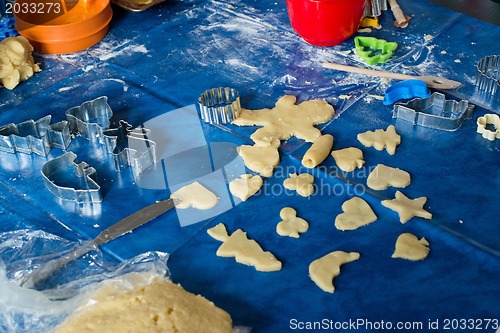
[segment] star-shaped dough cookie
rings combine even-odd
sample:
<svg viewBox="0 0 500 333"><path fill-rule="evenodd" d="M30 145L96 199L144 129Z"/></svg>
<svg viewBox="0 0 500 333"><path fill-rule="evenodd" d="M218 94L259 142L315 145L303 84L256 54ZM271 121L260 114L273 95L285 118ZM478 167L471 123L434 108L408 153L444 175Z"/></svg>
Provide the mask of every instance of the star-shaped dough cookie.
<svg viewBox="0 0 500 333"><path fill-rule="evenodd" d="M397 134L393 125L390 125L385 131L382 129L378 129L374 131L368 131L357 135L358 140L366 147L373 147L377 150L381 151L385 148L387 152L391 155L395 153L397 145L399 145L401 141L401 137Z"/></svg>
<svg viewBox="0 0 500 333"><path fill-rule="evenodd" d="M410 199L400 192L401 191L396 191L395 199L389 200L382 200L382 205L397 212L400 218L400 222L404 224L405 223L412 218L416 216L426 219L432 219L432 214L425 210L423 207L425 204L427 199L426 197L422 197L414 199Z"/></svg>
<svg viewBox="0 0 500 333"><path fill-rule="evenodd" d="M242 109L240 116L232 122L239 126L262 126L250 136L257 146L267 146L280 147L280 140L288 140L292 135L309 142L314 142L321 134L320 130L313 126L319 124L326 122L332 118L334 114L334 108L323 99L319 99L306 101L296 105L296 96L285 95L278 100L273 109L268 109L252 110Z"/></svg>

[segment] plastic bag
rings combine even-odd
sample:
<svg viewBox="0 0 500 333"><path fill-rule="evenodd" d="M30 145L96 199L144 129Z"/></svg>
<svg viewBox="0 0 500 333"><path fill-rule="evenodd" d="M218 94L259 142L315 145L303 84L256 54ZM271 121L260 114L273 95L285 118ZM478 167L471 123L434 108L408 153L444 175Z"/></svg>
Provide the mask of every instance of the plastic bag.
<svg viewBox="0 0 500 333"><path fill-rule="evenodd" d="M41 286L41 290L28 289L19 286L19 281L40 264L63 255L80 244L40 231L18 230L0 234L0 301L0 332L18 333L27 332L49 332L69 315L88 300L88 295L98 288L102 281L115 278L115 283L119 283L121 287L132 289L148 282L147 277L141 279L133 278L126 273L139 272L146 272L151 273L150 277L157 276L168 276L167 262L168 254L160 252L147 252L118 264L105 263L101 250L97 249L57 272Z"/></svg>

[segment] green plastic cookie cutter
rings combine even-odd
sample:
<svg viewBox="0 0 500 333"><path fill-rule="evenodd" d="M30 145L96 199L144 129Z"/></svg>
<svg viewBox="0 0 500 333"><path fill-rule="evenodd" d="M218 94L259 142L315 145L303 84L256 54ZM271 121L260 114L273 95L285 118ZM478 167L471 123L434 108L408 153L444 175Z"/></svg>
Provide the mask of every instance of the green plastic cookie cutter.
<svg viewBox="0 0 500 333"><path fill-rule="evenodd" d="M374 37L358 36L354 38L355 46L356 53L369 65L373 65L379 63L385 63L392 56L398 45L396 42L388 42L382 39L378 39Z"/></svg>

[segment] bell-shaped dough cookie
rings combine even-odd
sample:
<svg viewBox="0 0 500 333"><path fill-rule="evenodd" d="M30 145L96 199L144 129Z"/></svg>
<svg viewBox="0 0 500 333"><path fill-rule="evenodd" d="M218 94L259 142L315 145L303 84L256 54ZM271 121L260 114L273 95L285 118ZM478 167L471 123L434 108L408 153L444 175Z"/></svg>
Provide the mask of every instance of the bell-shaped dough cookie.
<svg viewBox="0 0 500 333"><path fill-rule="evenodd" d="M410 173L400 169L387 166L382 164L378 164L375 168L369 175L367 179L367 186L375 190L385 190L390 186L399 188L403 188L409 185L411 181Z"/></svg>

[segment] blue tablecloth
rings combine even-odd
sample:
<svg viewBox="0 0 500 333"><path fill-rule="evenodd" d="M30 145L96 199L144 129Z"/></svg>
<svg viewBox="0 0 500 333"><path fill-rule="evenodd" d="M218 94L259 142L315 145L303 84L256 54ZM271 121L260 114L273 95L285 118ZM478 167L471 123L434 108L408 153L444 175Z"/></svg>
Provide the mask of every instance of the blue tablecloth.
<svg viewBox="0 0 500 333"><path fill-rule="evenodd" d="M495 332L500 320L500 277L499 141L487 141L476 133L476 118L487 113L499 113L499 102L475 89L475 64L483 57L499 53L500 28L424 1L400 1L401 8L413 18L406 29L395 28L390 10L381 16L382 29L363 34L399 43L392 60L377 68L416 75L438 75L464 83L456 91L442 91L451 99L467 99L476 106L474 115L453 132L423 128L392 118L392 110L377 99L395 81L323 69L320 64L325 61L365 66L353 51L353 37L336 47L322 48L306 44L290 27L284 1L169 1L141 13L129 13L115 7L109 34L97 45L85 51L67 55L34 54L43 71L11 91L0 89L0 126L51 115L53 123L66 119L65 110L100 96L108 96L113 113L110 127L116 127L122 118L134 126L152 129L150 137L157 143L158 164L136 179L130 168L116 173L113 159L102 146L76 136L68 148L96 169L104 200L99 204L85 205L59 200L46 190L40 170L45 163L65 152L55 147L47 157L0 152L0 232L36 228L72 240L91 239L109 225L151 203L168 197L173 190L197 179L210 185L221 199L217 209L184 224L182 212L170 212L127 235L102 247L110 261L120 261L147 251L168 252L172 279L192 292L201 294L231 314L235 324L253 328L252 332L286 332L308 327L307 323L320 322L321 328L334 330L342 324L355 322L358 326L344 326L339 331L386 331L390 322L394 331L433 332L471 332L482 327L484 332ZM242 203L230 196L225 183L244 169L234 147L249 143L254 127L214 126L199 122L194 104L204 90L221 86L233 87L240 92L242 106L251 109L270 107L284 94L297 95L298 102L323 97L337 109L335 119L317 127L335 137L334 149L354 146L362 149L366 160L364 168L352 173L339 173L331 156L316 170L305 170L299 161L310 144L292 137L280 147L281 163L259 194ZM410 171L412 184L401 191L411 198L428 196L426 207L434 215L431 221L416 218L402 225L396 213L382 206L380 200L394 198L395 189L373 191L365 187L369 169L380 163ZM284 263L280 272L263 273L214 254L220 244L205 231L222 221L230 233L240 228ZM335 294L323 293L307 276L310 262L334 250L360 252L360 260L343 266L340 275L334 280ZM332 224L344 201L354 196L364 197L379 218L375 223L354 231L339 232ZM393 123L403 139L394 156L362 146L356 139L357 133L384 128ZM415 262L391 258L397 236L406 231L430 241L430 256L423 261ZM298 239L277 236L275 230L281 208L292 207L310 224L310 230ZM315 175L316 193L305 199L281 186L291 172L309 172ZM398 323L418 325L406 330L397 327Z"/></svg>

